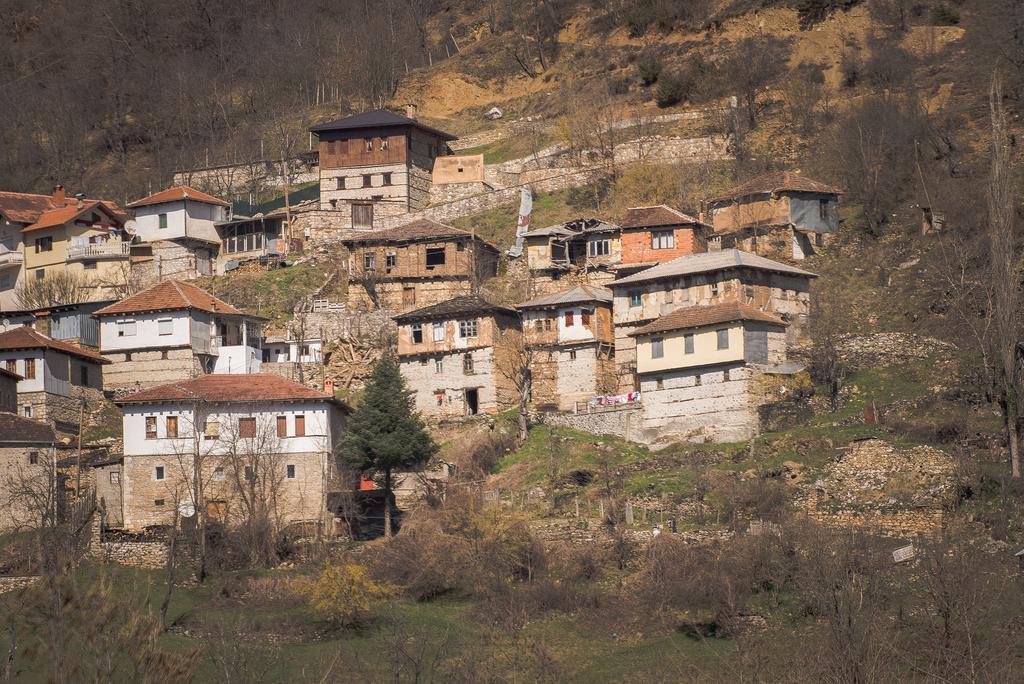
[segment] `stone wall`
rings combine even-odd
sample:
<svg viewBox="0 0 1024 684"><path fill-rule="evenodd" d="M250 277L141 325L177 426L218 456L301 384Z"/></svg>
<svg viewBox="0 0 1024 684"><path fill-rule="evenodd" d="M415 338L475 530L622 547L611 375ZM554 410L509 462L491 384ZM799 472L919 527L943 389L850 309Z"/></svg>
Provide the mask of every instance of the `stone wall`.
<svg viewBox="0 0 1024 684"><path fill-rule="evenodd" d="M819 523L828 527L861 530L890 537L911 538L921 535L932 537L940 535L944 524L944 511L934 509L901 510L895 511L842 509L833 510L819 508L817 497L813 495L809 498L806 510L809 517Z"/></svg>
<svg viewBox="0 0 1024 684"><path fill-rule="evenodd" d="M543 413L538 415L538 422L548 425L565 427L599 435L611 435L627 440L635 441L641 425L642 413L642 408L634 405L597 409L592 413Z"/></svg>
<svg viewBox="0 0 1024 684"><path fill-rule="evenodd" d="M323 389L323 366L316 362L263 362L260 367L260 373L276 375L296 382L300 382L309 387L317 389Z"/></svg>
<svg viewBox="0 0 1024 684"><path fill-rule="evenodd" d="M113 362L103 367L104 388L120 394L137 391L161 384L192 378L202 374L202 367L190 348L177 348L179 349L115 352L104 353L104 357Z"/></svg>
<svg viewBox="0 0 1024 684"><path fill-rule="evenodd" d="M131 542L125 541L103 541L89 551L94 558L103 562L117 563L124 566L153 569L166 567L169 551L168 545L162 541Z"/></svg>
<svg viewBox="0 0 1024 684"><path fill-rule="evenodd" d="M36 576L24 576L22 577L0 577L0 594L4 594L24 588L28 587L39 581L40 578Z"/></svg>
<svg viewBox="0 0 1024 684"><path fill-rule="evenodd" d="M33 419L50 423L57 431L69 434L77 434L82 412L82 399L85 399L85 413L87 418L94 411L99 409L103 402L102 392L98 389L76 385L69 385L70 397L48 392L29 392L17 394L19 413L24 416L26 406L30 407L30 414Z"/></svg>
<svg viewBox="0 0 1024 684"><path fill-rule="evenodd" d="M476 389L478 412L492 414L500 410L495 363L493 346L469 350L460 350L453 352L442 352L435 355L416 357L403 357L400 361L401 372L409 387L414 390L415 408L426 416L434 418L451 418L464 416L467 412L466 389ZM467 354L472 357L473 364L471 374L464 371L464 358Z"/></svg>
<svg viewBox="0 0 1024 684"><path fill-rule="evenodd" d="M153 254L153 259L133 263L131 267L132 278L139 290L147 288L167 279L192 280L204 275L211 275L214 260L219 248L213 245L191 247L167 240L150 243ZM201 256L210 267L211 273L200 274L198 270L197 255Z"/></svg>

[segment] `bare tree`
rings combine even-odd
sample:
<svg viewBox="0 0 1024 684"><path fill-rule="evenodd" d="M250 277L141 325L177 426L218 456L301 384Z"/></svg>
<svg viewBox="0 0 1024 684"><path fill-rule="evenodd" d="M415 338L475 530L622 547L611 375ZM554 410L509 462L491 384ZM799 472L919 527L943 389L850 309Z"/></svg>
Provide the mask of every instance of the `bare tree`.
<svg viewBox="0 0 1024 684"><path fill-rule="evenodd" d="M505 330L495 344L495 367L500 377L508 382L514 390L518 409L518 429L520 442L528 438L528 415L533 383L533 367L537 352L535 348L527 343L526 336L519 331Z"/></svg>
<svg viewBox="0 0 1024 684"><path fill-rule="evenodd" d="M27 279L16 289L15 296L19 307L23 309L32 309L83 301L89 285L88 281L82 274L74 272L68 269L60 269L53 272L42 279Z"/></svg>
<svg viewBox="0 0 1024 684"><path fill-rule="evenodd" d="M996 381L999 404L1003 417L1010 457L1012 476L1016 479L1021 478L1020 452L1020 434L1021 422L1020 389L1022 379L1020 350L1021 336L1021 278L1024 271L1024 254L1016 242L1015 229L1015 197L1011 165L1011 151L1005 113L1002 102L1003 95L1001 78L998 73L993 75L990 93L990 111L992 132L991 149L991 170L987 196L989 215L990 270L993 324L990 337L996 368Z"/></svg>

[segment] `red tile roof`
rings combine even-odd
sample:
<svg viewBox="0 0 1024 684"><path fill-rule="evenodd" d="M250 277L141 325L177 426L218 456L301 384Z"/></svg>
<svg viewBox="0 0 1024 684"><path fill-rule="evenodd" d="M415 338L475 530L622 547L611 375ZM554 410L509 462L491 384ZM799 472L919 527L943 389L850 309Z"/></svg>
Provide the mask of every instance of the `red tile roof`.
<svg viewBox="0 0 1024 684"><path fill-rule="evenodd" d="M696 218L678 211L665 205L655 205L657 206L636 207L628 209L624 218L620 225L622 229L683 225L689 224L710 227Z"/></svg>
<svg viewBox="0 0 1024 684"><path fill-rule="evenodd" d="M23 326L0 334L0 350L7 351L45 348L54 350L93 362L107 364L108 360L98 354L71 343L55 340L40 333L28 326Z"/></svg>
<svg viewBox="0 0 1024 684"><path fill-rule="evenodd" d="M703 306L694 306L681 308L663 316L631 333L631 337L713 325L744 320L756 321L783 326L788 325L778 317L746 304L738 302L728 302L722 304Z"/></svg>
<svg viewBox="0 0 1024 684"><path fill-rule="evenodd" d="M74 220L79 216L95 209L100 210L119 222L123 222L123 215L113 209L104 202L93 200L83 201L81 206L75 204L47 211L40 215L36 222L24 228L21 232L25 233L41 229L59 226Z"/></svg>
<svg viewBox="0 0 1024 684"><path fill-rule="evenodd" d="M168 188L138 200L131 202L126 206L132 208L168 202L181 201L187 199L225 206L230 206L228 202L207 194L188 186L177 186Z"/></svg>
<svg viewBox="0 0 1024 684"><path fill-rule="evenodd" d="M157 402L190 401L196 400L221 403L276 401L318 400L336 402L340 405L346 405L332 396L280 376L268 374L215 374L156 386L121 398L115 403L122 404Z"/></svg>
<svg viewBox="0 0 1024 684"><path fill-rule="evenodd" d="M4 191L0 191L0 213L14 223L33 224L38 223L43 215L55 211L61 211L78 205L78 198L49 195L45 195ZM100 202L114 215L120 218L124 215L114 202L87 199L82 202L90 205Z"/></svg>
<svg viewBox="0 0 1024 684"><path fill-rule="evenodd" d="M804 177L794 172L780 171L760 175L707 200L710 203L739 199L752 196L785 192L801 192L821 194L842 194L840 190L827 184Z"/></svg>
<svg viewBox="0 0 1024 684"><path fill-rule="evenodd" d="M173 310L192 309L215 313L242 315L241 311L194 285L176 280L165 280L145 290L118 302L98 310L93 315L98 316Z"/></svg>

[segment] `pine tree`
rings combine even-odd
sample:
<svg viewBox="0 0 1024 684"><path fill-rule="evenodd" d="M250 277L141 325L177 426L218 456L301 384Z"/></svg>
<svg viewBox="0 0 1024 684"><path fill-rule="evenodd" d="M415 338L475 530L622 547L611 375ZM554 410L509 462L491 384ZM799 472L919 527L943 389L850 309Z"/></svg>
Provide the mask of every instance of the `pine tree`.
<svg viewBox="0 0 1024 684"><path fill-rule="evenodd" d="M393 470L408 470L424 464L437 452L437 446L427 432L422 421L412 408L411 392L407 389L396 362L386 355L375 364L370 380L361 399L349 419L341 455L355 469L370 476L383 474L385 495L385 536L391 537L391 480Z"/></svg>

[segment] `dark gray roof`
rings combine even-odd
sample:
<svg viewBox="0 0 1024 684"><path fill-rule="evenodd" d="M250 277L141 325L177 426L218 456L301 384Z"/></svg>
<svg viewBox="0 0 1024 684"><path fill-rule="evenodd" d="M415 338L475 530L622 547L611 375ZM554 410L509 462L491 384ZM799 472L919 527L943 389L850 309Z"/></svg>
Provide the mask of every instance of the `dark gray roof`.
<svg viewBox="0 0 1024 684"><path fill-rule="evenodd" d="M520 315L516 310L500 305L492 303L477 295L469 295L456 298L437 304L410 311L393 317L396 322L401 323L421 320L450 319L455 317L481 314L496 313L514 316Z"/></svg>
<svg viewBox="0 0 1024 684"><path fill-rule="evenodd" d="M602 287L583 284L566 290L539 297L517 305L518 309L540 308L555 307L576 303L591 302L612 303L613 297L612 292Z"/></svg>
<svg viewBox="0 0 1024 684"><path fill-rule="evenodd" d="M12 413L0 413L0 446L16 444L49 444L57 442L54 431L49 424L22 417Z"/></svg>
<svg viewBox="0 0 1024 684"><path fill-rule="evenodd" d="M596 218L579 218L528 232L525 237L554 236L565 236L570 237L578 235L621 231L619 226Z"/></svg>
<svg viewBox="0 0 1024 684"><path fill-rule="evenodd" d="M612 287L619 286L671 277L724 270L732 268L750 268L806 277L818 277L814 273L763 257L735 249L685 255L619 279L607 284Z"/></svg>
<svg viewBox="0 0 1024 684"><path fill-rule="evenodd" d="M331 131L398 126L413 126L434 134L446 140L456 140L457 136L426 125L417 120L382 109L378 109L358 114L333 121L312 126L310 130L315 133Z"/></svg>

